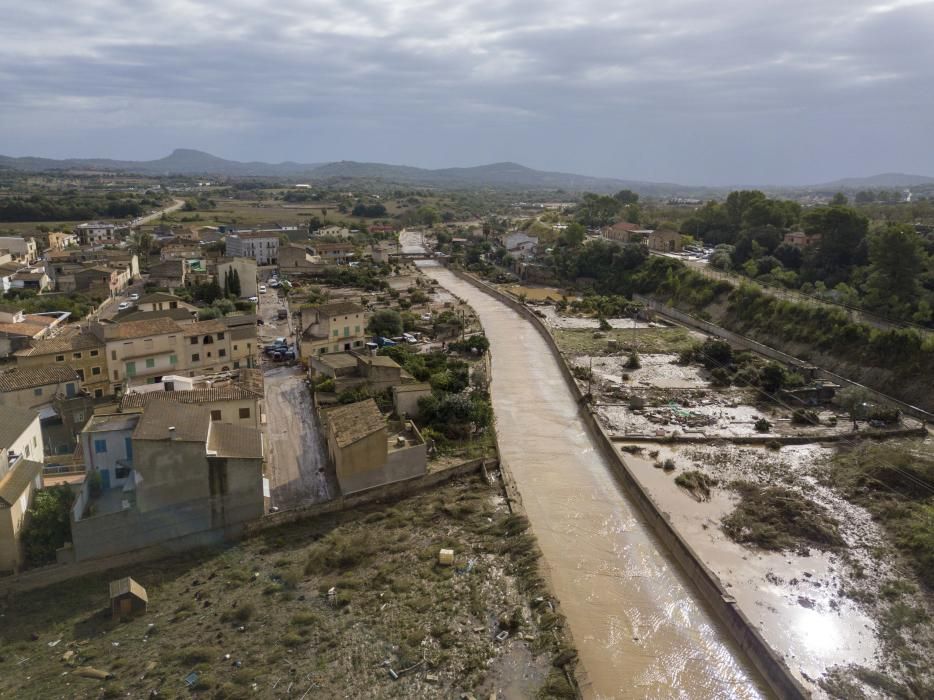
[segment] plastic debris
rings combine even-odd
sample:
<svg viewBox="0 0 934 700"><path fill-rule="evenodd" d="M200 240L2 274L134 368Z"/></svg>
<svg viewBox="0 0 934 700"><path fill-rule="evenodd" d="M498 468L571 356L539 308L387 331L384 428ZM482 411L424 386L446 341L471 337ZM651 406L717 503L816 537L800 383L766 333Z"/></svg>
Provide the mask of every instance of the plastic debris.
<svg viewBox="0 0 934 700"><path fill-rule="evenodd" d="M49 642L48 645L50 647L54 647L59 644L62 641L60 637L59 639Z"/></svg>
<svg viewBox="0 0 934 700"><path fill-rule="evenodd" d="M449 566L453 565L454 561L454 551L451 549L442 549L439 551L438 560L439 564L443 566Z"/></svg>
<svg viewBox="0 0 934 700"><path fill-rule="evenodd" d="M114 678L114 674L98 669L91 667L80 667L73 672L73 674L82 677L100 680L106 680Z"/></svg>
<svg viewBox="0 0 934 700"><path fill-rule="evenodd" d="M506 630L502 631L496 635L495 639L500 642L502 642L506 640L509 636L509 632Z"/></svg>
<svg viewBox="0 0 934 700"><path fill-rule="evenodd" d="M196 672L192 672L186 676L184 680L188 687L193 687L198 682L200 675Z"/></svg>

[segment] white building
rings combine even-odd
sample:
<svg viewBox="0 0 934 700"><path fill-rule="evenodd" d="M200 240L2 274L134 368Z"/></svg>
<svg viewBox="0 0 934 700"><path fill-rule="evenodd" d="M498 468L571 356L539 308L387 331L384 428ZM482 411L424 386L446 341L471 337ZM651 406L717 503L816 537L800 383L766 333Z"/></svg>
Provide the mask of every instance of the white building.
<svg viewBox="0 0 934 700"><path fill-rule="evenodd" d="M262 232L243 232L234 234L228 234L226 238L226 255L232 257L244 257L254 259L258 265L274 265L278 263L279 239L277 234Z"/></svg>
<svg viewBox="0 0 934 700"><path fill-rule="evenodd" d="M118 239L117 233L118 227L114 224L103 222L86 222L75 227L74 231L83 245L98 243Z"/></svg>
<svg viewBox="0 0 934 700"><path fill-rule="evenodd" d="M25 239L22 237L2 236L0 239L0 250L4 250L8 251L14 261L26 265L30 265L38 259L38 252L36 243L33 238Z"/></svg>

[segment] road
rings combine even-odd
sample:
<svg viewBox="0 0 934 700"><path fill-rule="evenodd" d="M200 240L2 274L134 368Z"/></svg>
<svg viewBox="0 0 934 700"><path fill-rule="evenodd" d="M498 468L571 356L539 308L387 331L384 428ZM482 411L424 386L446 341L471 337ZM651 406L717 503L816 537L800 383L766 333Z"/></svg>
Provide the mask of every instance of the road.
<svg viewBox="0 0 934 700"><path fill-rule="evenodd" d="M336 485L326 466L327 461L312 405L309 391L300 368L272 362L264 357L262 361L264 369L266 412L266 428L269 453L267 464L267 475L270 481L271 505L282 509L302 503L311 503L329 500L337 495ZM277 337L286 337L294 344L291 320L281 321L277 319L277 311L285 306L276 289L269 288L266 293L261 293L258 314L264 319L264 325L259 327L260 344L267 344Z"/></svg>
<svg viewBox="0 0 934 700"><path fill-rule="evenodd" d="M629 499L581 419L579 409L549 348L532 324L504 304L429 261L419 263L425 273L474 307L492 344L492 395L501 456L513 475L540 546L547 575L566 615L584 671L580 674L584 696L594 698L754 698L766 695L764 683L709 611L698 600L695 591Z"/></svg>
<svg viewBox="0 0 934 700"><path fill-rule="evenodd" d="M164 214L171 213L177 211L183 207L185 203L185 200L176 198L171 206L142 217L137 218L130 222L130 227L134 228L145 224L160 217Z"/></svg>
<svg viewBox="0 0 934 700"><path fill-rule="evenodd" d="M403 229L399 235L399 241L402 254L423 254L427 252L425 246L424 235L420 232L410 231Z"/></svg>

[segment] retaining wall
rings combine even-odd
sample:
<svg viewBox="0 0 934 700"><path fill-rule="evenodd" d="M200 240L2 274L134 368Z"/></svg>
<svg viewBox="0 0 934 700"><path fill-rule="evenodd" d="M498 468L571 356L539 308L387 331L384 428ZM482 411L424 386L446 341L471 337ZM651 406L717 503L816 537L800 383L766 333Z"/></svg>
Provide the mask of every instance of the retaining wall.
<svg viewBox="0 0 934 700"><path fill-rule="evenodd" d="M594 415L584 403L583 396L549 330L542 320L524 305L487 283L459 270L447 268L457 277L479 288L505 304L530 321L545 340L559 366L573 396L581 407L581 415L615 473L638 506L658 537L664 544L737 644L753 663L773 692L780 698L801 699L810 697L810 693L794 675L781 657L773 650L739 607L715 574L705 566L700 557L674 527L667 513L662 511L638 480Z"/></svg>

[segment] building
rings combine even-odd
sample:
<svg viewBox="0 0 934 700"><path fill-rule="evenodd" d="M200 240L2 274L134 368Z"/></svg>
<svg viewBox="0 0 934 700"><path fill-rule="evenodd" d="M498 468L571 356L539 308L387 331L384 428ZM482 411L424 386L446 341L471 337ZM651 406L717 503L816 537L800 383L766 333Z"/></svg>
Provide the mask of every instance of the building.
<svg viewBox="0 0 934 700"><path fill-rule="evenodd" d="M325 226L314 231L316 236L341 238L345 239L350 237L352 233L348 228L335 225Z"/></svg>
<svg viewBox="0 0 934 700"><path fill-rule="evenodd" d="M38 260L38 251L36 242L34 238L28 238L8 236L0 236L0 250L5 250L9 252L13 261L25 265L31 265Z"/></svg>
<svg viewBox="0 0 934 700"><path fill-rule="evenodd" d="M358 304L350 302L335 302L318 306L308 307L301 310L301 333L299 337L299 348L302 359L307 362L311 357L331 352L347 351L364 347L366 340L367 315L363 307Z"/></svg>
<svg viewBox="0 0 934 700"><path fill-rule="evenodd" d="M208 410L212 421L232 424L260 430L262 426L262 390L257 390L244 383L230 379L208 381L206 377L196 378L166 376L161 383L132 388L121 399L119 409L121 413L141 413L154 402L165 401L202 406Z"/></svg>
<svg viewBox="0 0 934 700"><path fill-rule="evenodd" d="M22 530L26 523L26 516L36 491L42 488L42 470L44 457L39 418L37 414L8 407L0 407L0 481L0 573L17 572L23 562L23 554L20 544Z"/></svg>
<svg viewBox="0 0 934 700"><path fill-rule="evenodd" d="M821 233L815 233L809 234L803 231L795 231L784 234L783 241L784 243L801 249L810 247L820 242L821 238Z"/></svg>
<svg viewBox="0 0 934 700"><path fill-rule="evenodd" d="M391 430L372 398L361 402L339 406L322 412L322 422L325 426L329 458L334 468L343 495L423 475L427 468L427 453L425 443L414 424L406 422Z"/></svg>
<svg viewBox="0 0 934 700"><path fill-rule="evenodd" d="M640 225L623 221L619 221L610 226L603 229L603 237L607 239L625 243L632 242L634 237L634 233L643 229Z"/></svg>
<svg viewBox="0 0 934 700"><path fill-rule="evenodd" d="M374 262L385 264L389 263L394 255L400 254L400 247L397 242L389 241L381 241L371 245L371 256Z"/></svg>
<svg viewBox="0 0 934 700"><path fill-rule="evenodd" d="M390 357L352 351L314 355L310 357L309 367L315 382L324 377L332 379L334 383L334 392L339 393L365 385L375 391L379 391L399 385L406 381L412 381L412 377L407 373Z"/></svg>
<svg viewBox="0 0 934 700"><path fill-rule="evenodd" d="M312 253L309 247L297 244L288 244L279 248L279 271L282 276L292 276L306 274L312 275L322 273L327 265Z"/></svg>
<svg viewBox="0 0 934 700"><path fill-rule="evenodd" d="M145 613L148 605L148 596L145 588L129 576L115 581L110 581L109 590L112 620L116 621Z"/></svg>
<svg viewBox="0 0 934 700"><path fill-rule="evenodd" d="M127 387L160 382L165 375L185 375L192 376L225 372L256 365L258 356L255 316L227 316L225 319L188 323L180 323L170 318L160 318L93 325L90 330L105 343L112 391L117 394Z"/></svg>
<svg viewBox="0 0 934 700"><path fill-rule="evenodd" d="M31 270L22 270L15 273L10 279L10 285L12 289L19 289L32 291L40 293L50 288L52 284L50 277L46 274L42 268Z"/></svg>
<svg viewBox="0 0 934 700"><path fill-rule="evenodd" d="M69 312L47 312L35 314L25 314L22 308L16 304L0 303L0 357L8 357L18 350L29 346L32 341L40 339L54 333L69 316Z"/></svg>
<svg viewBox="0 0 934 700"><path fill-rule="evenodd" d="M78 246L80 241L76 234L62 231L48 232L49 249L53 251L61 251L67 248Z"/></svg>
<svg viewBox="0 0 934 700"><path fill-rule="evenodd" d="M99 244L105 244L118 240L119 236L118 233L121 229L114 224L102 222L88 222L77 225L73 231L82 245Z"/></svg>
<svg viewBox="0 0 934 700"><path fill-rule="evenodd" d="M130 480L133 464L132 436L141 417L137 412L127 414L108 414L91 416L79 435L79 447L87 473L98 475L102 490L118 488L123 489Z"/></svg>
<svg viewBox="0 0 934 700"><path fill-rule="evenodd" d="M112 441L128 468L121 485L97 488L104 479L94 479L97 465L87 465L89 475L78 494L72 511L71 522L74 558L79 561L160 545L181 549L215 544L241 533L244 523L260 518L264 513L263 474L264 453L262 435L258 430L212 421L207 408L168 401L158 401L151 404L140 414L115 419L113 441L102 427L89 440L104 440L108 449ZM128 421L134 418L136 422L127 444Z"/></svg>
<svg viewBox="0 0 934 700"><path fill-rule="evenodd" d="M338 243L312 242L307 248L308 252L320 262L328 264L344 264L355 258L355 250L353 245L348 243Z"/></svg>
<svg viewBox="0 0 934 700"><path fill-rule="evenodd" d="M682 236L679 232L666 230L656 230L649 233L646 240L647 247L651 250L662 252L677 252L682 250Z"/></svg>
<svg viewBox="0 0 934 700"><path fill-rule="evenodd" d="M55 289L64 292L79 292L104 297L118 293L129 283L140 276L138 257L126 251L86 247L47 252L45 270L49 276Z"/></svg>
<svg viewBox="0 0 934 700"><path fill-rule="evenodd" d="M104 342L88 329L77 326L66 326L52 336L33 340L25 347L13 353L18 367L25 368L40 368L48 366L65 366L74 370L83 388L92 396L98 398L110 394L110 388L106 349Z"/></svg>
<svg viewBox="0 0 934 700"><path fill-rule="evenodd" d="M280 240L278 234L263 232L237 232L226 236L226 255L232 257L245 257L254 259L258 265L275 265L278 261Z"/></svg>
<svg viewBox="0 0 934 700"><path fill-rule="evenodd" d="M157 311L181 309L191 313L197 313L197 307L174 295L162 292L153 292L155 293L145 294L137 301L135 306L137 311L142 312L150 312Z"/></svg>
<svg viewBox="0 0 934 700"><path fill-rule="evenodd" d="M530 236L522 232L515 232L502 237L502 243L508 253L514 257L524 258L534 256L538 246L539 240L537 236Z"/></svg>
<svg viewBox="0 0 934 700"><path fill-rule="evenodd" d="M395 414L401 418L419 418L418 400L431 395L432 391L430 384L426 383L414 383L410 384L403 384L392 387L393 407Z"/></svg>
<svg viewBox="0 0 934 700"><path fill-rule="evenodd" d="M175 260L185 260L193 258L201 258L203 254L201 247L198 243L194 242L180 241L177 240L163 245L160 251L160 261Z"/></svg>
<svg viewBox="0 0 934 700"><path fill-rule="evenodd" d="M258 295L257 272L257 262L254 258L240 257L218 259L216 266L216 278L219 284L223 288L227 273L236 272L240 283L240 298L247 299Z"/></svg>
<svg viewBox="0 0 934 700"><path fill-rule="evenodd" d="M76 371L67 365L35 367L15 367L0 371L0 406L23 410L33 413L60 397L68 398L77 396L82 387Z"/></svg>
<svg viewBox="0 0 934 700"><path fill-rule="evenodd" d="M187 279L187 270L184 260L168 260L151 266L149 272L149 282L157 287L171 290L177 288L184 287Z"/></svg>

